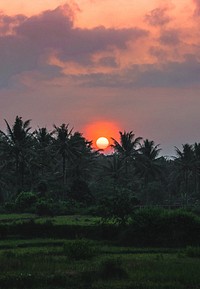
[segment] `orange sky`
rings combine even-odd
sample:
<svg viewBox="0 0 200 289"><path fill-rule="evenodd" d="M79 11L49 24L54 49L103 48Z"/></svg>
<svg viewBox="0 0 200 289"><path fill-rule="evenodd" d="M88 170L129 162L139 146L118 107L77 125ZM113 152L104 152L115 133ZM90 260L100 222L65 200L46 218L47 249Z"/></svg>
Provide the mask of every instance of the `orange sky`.
<svg viewBox="0 0 200 289"><path fill-rule="evenodd" d="M77 1L73 0L68 1L64 0L37 0L33 1L21 0L1 0L0 9L7 14L12 15L20 13L25 14L29 16L40 13L48 9L54 9L59 6L68 3L77 12L75 20L76 25L82 27L92 27L102 25L109 27L112 26L120 27L136 25L137 21L141 21L145 14L157 7L168 7L171 11L170 13L175 17L177 21L181 21L185 15L189 15L190 10L193 9L193 4L191 0L172 0L168 1L164 0L142 0L138 1L126 0L78 0Z"/></svg>
<svg viewBox="0 0 200 289"><path fill-rule="evenodd" d="M165 153L170 154L174 145L179 146L185 142L191 142L200 141L196 128L200 122L199 110L200 104L200 33L199 29L200 19L200 0L142 0L138 1L126 0L72 0L68 1L52 0L37 0L33 1L21 0L1 0L0 7L1 12L0 17L0 128L4 126L4 118L12 122L16 115L33 119L33 126L46 126L50 127L55 123L69 123L77 130L82 130L88 139L97 138L92 129L89 134L87 128L98 122L106 122L115 125L108 134L115 138L119 130L133 130L135 134L153 139L163 147ZM107 136L106 129L103 135Z"/></svg>

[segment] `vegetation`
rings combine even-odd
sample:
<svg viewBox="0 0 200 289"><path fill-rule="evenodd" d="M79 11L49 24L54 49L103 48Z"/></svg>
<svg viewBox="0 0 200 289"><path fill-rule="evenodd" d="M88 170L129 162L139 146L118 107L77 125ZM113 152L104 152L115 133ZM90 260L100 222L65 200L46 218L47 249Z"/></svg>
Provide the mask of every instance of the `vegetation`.
<svg viewBox="0 0 200 289"><path fill-rule="evenodd" d="M113 154L107 155L92 148L92 142L88 140L79 132L74 132L68 124L54 125L53 130L49 131L44 127L31 131L31 120L24 121L17 116L12 126L5 120L7 131L0 131L0 272L0 288L10 289L25 288L45 289L49 288L104 289L157 289L186 288L200 289L199 263L200 249L200 143L190 144L183 144L182 149L175 148L176 157L171 159L160 156L161 148L151 140L135 137L134 132L119 132L119 141L113 138Z"/></svg>
<svg viewBox="0 0 200 289"><path fill-rule="evenodd" d="M146 206L152 206L156 205L172 207L178 207L189 206L198 207L200 200L200 144L183 144L182 149L175 148L176 157L170 159L160 156L161 149L159 145L150 140L135 136L133 132L119 132L119 141L113 138L112 146L113 154L106 155L92 148L92 142L85 139L81 133L73 131L67 123L59 126L54 125L53 130L49 131L44 127L31 131L31 120L23 121L21 117L17 116L12 126L5 120L7 131L0 131L0 201L2 205L1 212L32 212L42 214L71 214L90 209L98 215L98 207L105 198L115 199L128 194L132 198L136 200L135 205ZM50 203L54 203L53 209ZM125 216L120 218L124 221Z"/></svg>
<svg viewBox="0 0 200 289"><path fill-rule="evenodd" d="M37 289L62 288L78 289L89 288L94 289L111 288L115 289L142 288L146 289L161 288L167 289L172 288L186 289L191 288L199 289L200 279L199 273L200 267L199 255L194 258L188 254L188 250L195 252L195 247L183 250L148 248L144 249L140 248L120 247L105 243L95 241L92 245L98 253L91 258L76 259L72 256L66 255L67 242L72 245L77 243L77 239L73 241L74 243L60 239L56 240L49 239L21 240L23 239L0 241L0 266L1 270L0 277L0 281L1 287L6 289L31 288Z"/></svg>

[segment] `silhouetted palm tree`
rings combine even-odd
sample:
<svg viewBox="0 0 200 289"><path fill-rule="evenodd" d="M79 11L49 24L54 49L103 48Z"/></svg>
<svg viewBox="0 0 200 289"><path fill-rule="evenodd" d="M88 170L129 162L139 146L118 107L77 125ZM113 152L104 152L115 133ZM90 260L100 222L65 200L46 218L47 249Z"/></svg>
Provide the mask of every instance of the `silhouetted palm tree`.
<svg viewBox="0 0 200 289"><path fill-rule="evenodd" d="M24 183L25 163L28 163L27 157L28 157L31 151L30 149L32 141L32 136L29 131L30 131L31 127L30 126L30 122L31 120L22 121L22 118L17 116L14 125L13 124L12 128L6 120L5 121L7 128L7 134L2 131L1 130L1 134L3 134L6 139L8 146L8 148L10 155L14 157L15 167L16 177L17 179L18 189L23 189Z"/></svg>
<svg viewBox="0 0 200 289"><path fill-rule="evenodd" d="M175 166L176 174L177 179L180 179L181 183L183 183L183 186L181 186L181 190L183 190L182 194L184 195L186 206L188 203L188 197L190 189L189 186L189 182L192 176L194 166L195 158L194 160L194 155L193 146L189 144L185 144L183 145L182 146L183 150L182 151L175 147L177 157L175 157L174 166Z"/></svg>
<svg viewBox="0 0 200 289"><path fill-rule="evenodd" d="M70 144L70 140L72 135L72 129L69 130L69 124L63 124L59 127L58 127L55 125L54 124L55 131L54 131L57 137L55 142L55 146L58 153L59 154L61 155L62 159L62 168L63 184L66 185L66 162L72 159L74 155L73 152L73 150Z"/></svg>
<svg viewBox="0 0 200 289"><path fill-rule="evenodd" d="M161 175L162 171L162 166L160 162L159 161L160 159L159 154L161 150L159 147L159 144L155 145L154 141L150 141L147 139L142 142L144 143L140 145L140 149L138 150L138 154L136 158L136 172L144 181L144 188L146 195L146 205L148 202L148 185L150 181L154 180L159 176Z"/></svg>
<svg viewBox="0 0 200 289"><path fill-rule="evenodd" d="M200 193L200 143L195 143L193 148L194 152L194 166L193 170L194 174L195 187L195 191L196 193Z"/></svg>
<svg viewBox="0 0 200 289"><path fill-rule="evenodd" d="M32 169L32 175L37 175L38 181L37 179L37 183L41 181L41 180L45 181L46 177L47 179L51 176L51 180L52 178L53 167L55 167L56 162L55 158L55 154L53 148L53 144L54 140L53 136L53 132L49 132L46 127L42 127L37 130L34 131L35 143L35 161L34 166Z"/></svg>
<svg viewBox="0 0 200 289"><path fill-rule="evenodd" d="M74 154L72 166L72 174L74 179L86 181L89 177L91 174L91 168L93 165L94 160L96 155L96 153L92 151L92 141L90 141L86 140L80 132L75 132L71 137L70 141L71 145L72 148L73 146L73 154Z"/></svg>
<svg viewBox="0 0 200 289"><path fill-rule="evenodd" d="M112 154L114 155L108 156L107 155L106 162L102 164L101 169L103 176L109 177L112 180L113 184L113 189L115 193L118 186L122 185L123 173L124 167L124 163L119 157L117 154Z"/></svg>
<svg viewBox="0 0 200 289"><path fill-rule="evenodd" d="M137 150L138 147L142 138L143 137L139 137L135 138L135 134L132 131L128 132L124 131L124 132L119 131L120 136L120 140L119 143L116 139L112 138L113 143L111 146L118 155L124 160L125 164L125 171L127 175L129 164L135 157Z"/></svg>

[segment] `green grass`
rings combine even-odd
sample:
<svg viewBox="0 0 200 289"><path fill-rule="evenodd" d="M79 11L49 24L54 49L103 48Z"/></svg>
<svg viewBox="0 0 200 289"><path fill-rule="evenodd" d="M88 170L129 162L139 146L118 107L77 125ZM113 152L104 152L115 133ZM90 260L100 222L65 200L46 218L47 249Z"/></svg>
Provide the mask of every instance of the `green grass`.
<svg viewBox="0 0 200 289"><path fill-rule="evenodd" d="M38 217L37 215L33 214L0 214L0 224L7 224L15 222L16 223L21 223L26 221L33 220L37 223L41 223L42 224L49 221L56 225L79 225L83 226L94 225L100 222L100 217L87 216L77 215L57 216L53 217Z"/></svg>
<svg viewBox="0 0 200 289"><path fill-rule="evenodd" d="M98 249L98 255L89 260L74 260L66 257L63 244L67 245L68 240L38 239L32 240L5 240L0 242L0 283L2 288L9 289L25 288L44 289L50 288L61 289L63 288L78 289L86 288L91 289L131 289L135 288L142 289L190 289L188 288L196 289L200 288L200 259L188 257L186 254L179 254L179 250L142 248L131 248L113 246L99 242L92 242ZM119 270L115 265L119 263L121 271L126 273L116 277L115 270ZM106 270L112 270L106 275L101 275L103 263L104 264L103 271L106 274ZM7 245L11 249L2 249ZM105 266L109 261L111 265ZM109 276L105 279L101 276Z"/></svg>
<svg viewBox="0 0 200 289"><path fill-rule="evenodd" d="M51 221L53 224L58 225L79 225L83 226L94 225L101 221L99 217L84 216L78 215L74 215L70 216L70 215L68 216L58 216L50 218L37 218L36 221L38 223L43 223L47 221Z"/></svg>
<svg viewBox="0 0 200 289"><path fill-rule="evenodd" d="M31 219L35 219L36 217L36 215L27 213L23 213L25 214L0 214L0 224L8 224L13 222L13 221L17 223L18 222L26 221Z"/></svg>
<svg viewBox="0 0 200 289"><path fill-rule="evenodd" d="M72 241L64 239L43 238L27 239L16 239L0 240L0 289L21 289L25 288L42 289L124 289L200 289L200 260L199 247L194 248L192 247L178 249L164 248L140 248L116 246L109 242L96 241L92 241L92 246L97 249L95 254L87 258L82 259L76 258L71 258L66 249ZM39 218L35 215L29 214L0 215L0 223L25 222L32 219L40 223L51 222L56 225L62 225L66 224L88 226L98 224L99 218L84 216L62 216L50 218Z"/></svg>

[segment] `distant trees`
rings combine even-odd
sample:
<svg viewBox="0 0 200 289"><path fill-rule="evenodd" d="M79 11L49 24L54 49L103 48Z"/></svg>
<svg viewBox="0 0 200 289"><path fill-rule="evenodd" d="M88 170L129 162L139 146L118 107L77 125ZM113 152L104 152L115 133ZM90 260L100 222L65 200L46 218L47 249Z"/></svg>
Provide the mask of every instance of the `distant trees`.
<svg viewBox="0 0 200 289"><path fill-rule="evenodd" d="M179 190L181 194L184 204L188 205L187 204L191 201L188 199L199 199L200 187L200 143L196 143L193 145L187 144L183 144L182 146L182 150L178 149L177 147L175 148L176 152L176 156L174 162L174 169L172 173L174 174L179 185Z"/></svg>
<svg viewBox="0 0 200 289"><path fill-rule="evenodd" d="M16 199L21 192L34 192L43 198L64 199L82 203L86 206L107 199L109 204L115 201L118 206L123 199L124 209L126 205L125 199L137 200L142 205L160 204L165 205L179 205L200 204L200 143L190 144L183 144L181 149L175 148L176 155L173 160L160 156L161 147L152 140L136 137L133 131L119 131L119 140L112 138L113 153L107 155L93 149L91 141L86 140L81 133L70 128L68 124L54 125L51 131L44 127L32 131L30 119L24 121L22 117L16 116L14 123L10 124L5 119L6 131L0 131L0 202Z"/></svg>

